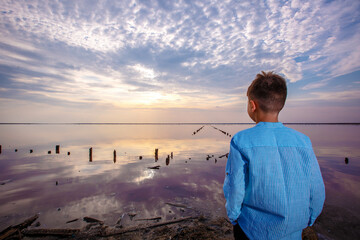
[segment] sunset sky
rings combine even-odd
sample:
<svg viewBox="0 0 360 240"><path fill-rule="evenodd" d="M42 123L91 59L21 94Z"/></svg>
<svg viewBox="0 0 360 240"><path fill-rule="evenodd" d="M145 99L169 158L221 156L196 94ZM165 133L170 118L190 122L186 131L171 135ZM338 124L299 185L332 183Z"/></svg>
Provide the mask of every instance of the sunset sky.
<svg viewBox="0 0 360 240"><path fill-rule="evenodd" d="M167 0L149 1L72 1L51 0L47 1L12 1L2 0L0 5L0 122L206 122L251 122L246 113L246 89L259 71L275 71L286 78L288 85L288 100L279 120L285 122L360 122L360 0L293 1L221 0L203 1L190 0L178 1Z"/></svg>

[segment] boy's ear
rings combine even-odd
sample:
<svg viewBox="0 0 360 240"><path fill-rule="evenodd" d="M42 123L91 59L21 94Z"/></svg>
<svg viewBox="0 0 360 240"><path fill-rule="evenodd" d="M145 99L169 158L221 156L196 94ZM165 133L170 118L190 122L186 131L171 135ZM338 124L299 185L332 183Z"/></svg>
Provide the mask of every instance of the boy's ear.
<svg viewBox="0 0 360 240"><path fill-rule="evenodd" d="M257 108L257 103L255 101L251 100L249 100L250 108L251 112L255 112L255 111Z"/></svg>

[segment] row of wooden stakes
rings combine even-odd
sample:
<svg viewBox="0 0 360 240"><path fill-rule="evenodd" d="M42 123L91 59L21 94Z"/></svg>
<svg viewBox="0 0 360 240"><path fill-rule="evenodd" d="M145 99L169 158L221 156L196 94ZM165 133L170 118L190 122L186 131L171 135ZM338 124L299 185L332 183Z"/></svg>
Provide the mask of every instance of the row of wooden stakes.
<svg viewBox="0 0 360 240"><path fill-rule="evenodd" d="M93 160L93 148L91 148L93 147L89 148L89 162L92 162ZM157 149L155 149L155 161L156 163L159 159L159 150ZM173 152L171 152L171 154L167 156L166 161L166 165L168 165L171 157L172 160L173 158ZM115 164L116 160L117 153L115 149L113 152L113 160ZM139 160L142 160L143 157L141 156L139 156Z"/></svg>
<svg viewBox="0 0 360 240"><path fill-rule="evenodd" d="M89 148L89 162L92 162L93 160L93 147ZM159 157L159 149L155 149L155 161L158 161ZM173 152L171 152L171 154L167 156L166 160L167 166L171 157L172 160L173 158ZM56 154L60 154L60 145L56 145L55 148L55 150ZM116 161L116 150L114 150L113 153L113 158L114 164ZM0 155L2 152L2 145L0 145ZM142 160L143 157L141 156L139 156L139 160ZM30 149L30 153L33 153L33 149ZM68 152L67 151L67 155L69 155L72 153ZM50 151L49 149L48 154L51 154L51 150ZM15 152L18 152L18 149L15 149Z"/></svg>
<svg viewBox="0 0 360 240"><path fill-rule="evenodd" d="M60 154L60 145L56 145L55 150L56 154ZM2 145L0 145L0 155L2 152ZM35 151L32 149L30 149L29 152L32 153ZM52 153L50 149L48 152L48 154L51 154ZM68 152L67 151L67 155L69 155L72 153ZM13 150L16 152L18 152L18 149Z"/></svg>

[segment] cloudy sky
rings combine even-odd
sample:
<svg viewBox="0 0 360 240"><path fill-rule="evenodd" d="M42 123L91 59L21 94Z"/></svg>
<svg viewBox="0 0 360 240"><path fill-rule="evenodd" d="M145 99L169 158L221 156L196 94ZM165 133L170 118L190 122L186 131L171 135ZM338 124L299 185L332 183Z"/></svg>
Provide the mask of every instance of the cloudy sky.
<svg viewBox="0 0 360 240"><path fill-rule="evenodd" d="M318 1L295 0L291 1L263 0L198 0L174 1L170 0L116 1L105 0L73 1L50 0L46 1L13 1L1 0L0 12L0 122L250 122L246 112L246 89L259 71L274 71L286 77L289 91L287 104L279 118L285 122L360 122L360 0Z"/></svg>

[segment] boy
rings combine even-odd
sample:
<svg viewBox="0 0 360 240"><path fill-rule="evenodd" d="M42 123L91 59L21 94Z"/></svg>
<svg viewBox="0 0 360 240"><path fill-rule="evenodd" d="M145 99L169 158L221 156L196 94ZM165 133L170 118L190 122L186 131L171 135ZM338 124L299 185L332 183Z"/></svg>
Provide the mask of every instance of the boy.
<svg viewBox="0 0 360 240"><path fill-rule="evenodd" d="M226 167L226 174L223 188L226 201L227 214L234 227L234 233L235 239L301 239L302 230L308 226L312 226L315 220L321 212L325 198L325 189L319 166L310 141L308 137L292 129L286 127L278 121L278 116L285 103L287 92L286 82L282 77L271 72L258 74L247 90L248 102L248 113L251 119L256 122L256 126L239 132L231 139L230 150Z"/></svg>

